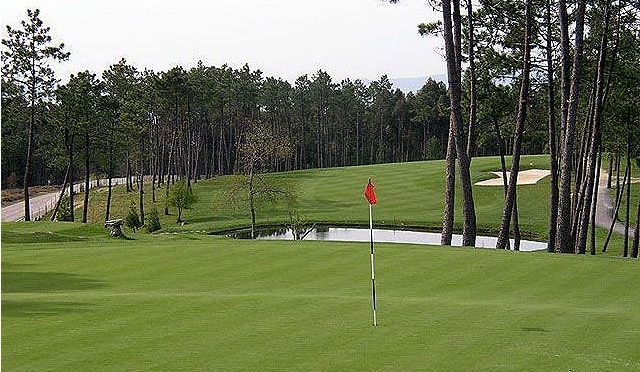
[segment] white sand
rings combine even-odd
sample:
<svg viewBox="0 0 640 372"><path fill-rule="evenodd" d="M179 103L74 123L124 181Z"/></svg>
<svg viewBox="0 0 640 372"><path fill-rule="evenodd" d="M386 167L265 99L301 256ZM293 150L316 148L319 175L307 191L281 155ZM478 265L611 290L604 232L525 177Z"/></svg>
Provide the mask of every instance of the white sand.
<svg viewBox="0 0 640 372"><path fill-rule="evenodd" d="M531 170L520 171L518 174L517 185L527 185L536 184L538 181L547 176L550 175L550 170L536 169L529 169ZM503 186L504 182L503 183L502 172L490 172L494 174L499 178L491 179L475 183L475 185L482 186ZM510 171L507 171L507 181L510 175Z"/></svg>

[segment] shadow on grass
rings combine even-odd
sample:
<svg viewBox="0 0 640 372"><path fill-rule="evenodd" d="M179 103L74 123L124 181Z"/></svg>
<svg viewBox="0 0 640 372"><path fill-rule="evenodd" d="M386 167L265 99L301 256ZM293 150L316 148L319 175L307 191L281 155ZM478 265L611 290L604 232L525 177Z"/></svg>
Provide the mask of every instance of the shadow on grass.
<svg viewBox="0 0 640 372"><path fill-rule="evenodd" d="M73 274L49 272L3 272L1 279L3 293L37 293L56 292L74 290L85 290L102 288L106 286L103 282L94 279Z"/></svg>
<svg viewBox="0 0 640 372"><path fill-rule="evenodd" d="M114 237L114 239L119 239L128 241L135 240L137 240L133 237L131 237L123 233L123 235L118 237Z"/></svg>
<svg viewBox="0 0 640 372"><path fill-rule="evenodd" d="M543 328L539 327L522 327L521 329L522 331L531 332L548 333L549 331Z"/></svg>
<svg viewBox="0 0 640 372"><path fill-rule="evenodd" d="M2 316L13 317L51 316L56 315L82 312L90 310L90 304L74 302L51 302L29 301L20 301L4 300L3 298L1 307L2 309Z"/></svg>
<svg viewBox="0 0 640 372"><path fill-rule="evenodd" d="M190 218L186 219L186 222L192 224L207 222L216 222L229 220L232 217L236 218L237 219L241 219L245 217L244 215L236 215L238 216L207 216ZM180 226L180 223L175 222L175 220L172 222L174 222L176 226Z"/></svg>
<svg viewBox="0 0 640 372"><path fill-rule="evenodd" d="M8 270L18 269L22 269L26 267L33 267L37 265L30 263L17 263L7 262L6 260L1 263L1 267L2 271L6 272Z"/></svg>
<svg viewBox="0 0 640 372"><path fill-rule="evenodd" d="M25 243L46 243L67 242L88 240L86 237L65 235L54 232L33 232L23 233L12 231L3 231L1 239L2 243L8 244Z"/></svg>

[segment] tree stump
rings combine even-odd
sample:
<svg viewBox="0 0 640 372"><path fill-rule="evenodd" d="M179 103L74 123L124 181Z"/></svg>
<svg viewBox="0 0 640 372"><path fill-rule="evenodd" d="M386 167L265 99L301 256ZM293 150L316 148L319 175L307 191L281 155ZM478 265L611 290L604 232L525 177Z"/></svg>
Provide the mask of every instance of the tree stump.
<svg viewBox="0 0 640 372"><path fill-rule="evenodd" d="M122 227L124 224L124 220L122 219L113 219L115 220L111 220L105 221L104 227L110 229L110 235L113 237L120 237L124 236L122 229Z"/></svg>

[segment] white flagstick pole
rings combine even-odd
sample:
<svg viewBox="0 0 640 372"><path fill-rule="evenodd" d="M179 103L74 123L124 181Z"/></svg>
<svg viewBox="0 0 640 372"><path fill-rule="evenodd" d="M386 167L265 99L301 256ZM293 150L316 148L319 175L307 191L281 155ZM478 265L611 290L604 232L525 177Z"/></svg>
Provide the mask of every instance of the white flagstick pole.
<svg viewBox="0 0 640 372"><path fill-rule="evenodd" d="M372 206L373 205L369 204L370 224L370 236L371 258L371 265L372 287L373 309L373 325L377 327L376 308L375 280L374 252L373 238L372 217Z"/></svg>

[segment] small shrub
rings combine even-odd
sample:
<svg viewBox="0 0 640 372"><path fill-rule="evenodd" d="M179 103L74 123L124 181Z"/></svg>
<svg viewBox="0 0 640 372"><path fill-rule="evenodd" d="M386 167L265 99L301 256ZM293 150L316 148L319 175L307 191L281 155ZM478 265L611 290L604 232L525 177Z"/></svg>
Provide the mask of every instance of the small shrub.
<svg viewBox="0 0 640 372"><path fill-rule="evenodd" d="M68 198L64 197L60 202L60 203L57 214L56 215L56 220L59 221L72 221L71 209L70 206Z"/></svg>
<svg viewBox="0 0 640 372"><path fill-rule="evenodd" d="M145 230L149 233L160 230L161 228L158 212L155 206L153 206L153 207L149 212L146 219Z"/></svg>
<svg viewBox="0 0 640 372"><path fill-rule="evenodd" d="M129 209L128 215L126 216L125 221L125 226L132 229L135 233L138 228L142 227L142 225L139 218L138 212L135 206L135 204L132 204Z"/></svg>

